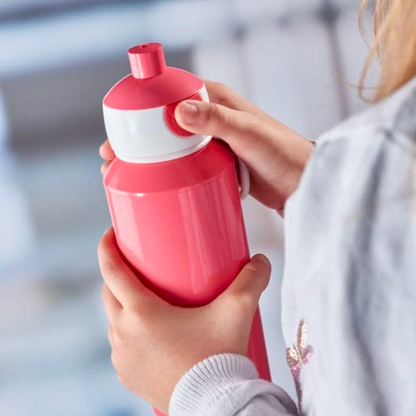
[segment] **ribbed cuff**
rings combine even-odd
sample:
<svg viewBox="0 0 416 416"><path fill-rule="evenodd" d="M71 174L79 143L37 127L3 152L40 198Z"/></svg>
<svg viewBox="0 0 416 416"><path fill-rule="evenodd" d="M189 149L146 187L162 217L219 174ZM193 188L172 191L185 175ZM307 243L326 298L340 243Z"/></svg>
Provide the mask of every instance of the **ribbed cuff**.
<svg viewBox="0 0 416 416"><path fill-rule="evenodd" d="M175 389L170 402L170 407L169 416L233 416L236 402L239 402L242 395L246 395L245 386L250 380L258 379L258 374L254 365L248 358L240 355L232 354L221 354L209 358L197 364L187 373L182 378Z"/></svg>

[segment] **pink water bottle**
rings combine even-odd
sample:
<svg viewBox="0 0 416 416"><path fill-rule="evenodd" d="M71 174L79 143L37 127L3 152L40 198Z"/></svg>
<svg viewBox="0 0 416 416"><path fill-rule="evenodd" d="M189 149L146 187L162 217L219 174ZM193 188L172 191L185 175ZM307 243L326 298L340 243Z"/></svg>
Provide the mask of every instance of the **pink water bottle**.
<svg viewBox="0 0 416 416"><path fill-rule="evenodd" d="M189 72L166 66L162 45L158 43L150 43L132 47L128 52L132 73L117 83L104 98L103 105L107 135L116 156L103 178L117 241L121 251L132 266L137 269L148 287L171 304L186 307L201 306L210 302L225 290L250 258L240 199L248 194L249 178L247 170L224 144L207 136L193 134L181 128L175 120L174 113L177 104L186 99L209 101L207 92L202 80ZM249 356L254 362L261 377L270 381L270 374L260 315L257 310L253 323L249 346ZM240 166L240 191L235 166Z"/></svg>

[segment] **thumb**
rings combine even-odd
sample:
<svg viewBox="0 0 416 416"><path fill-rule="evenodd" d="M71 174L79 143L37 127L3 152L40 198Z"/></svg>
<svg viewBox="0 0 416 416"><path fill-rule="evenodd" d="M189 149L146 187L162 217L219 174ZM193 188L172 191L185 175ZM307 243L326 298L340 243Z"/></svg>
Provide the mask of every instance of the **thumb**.
<svg viewBox="0 0 416 416"><path fill-rule="evenodd" d="M207 102L203 102L191 100L180 102L175 111L175 117L180 126L189 131L196 134L210 135L218 137L230 144L236 140L240 141L252 134L251 127L252 115L241 111L234 110L218 104Z"/></svg>
<svg viewBox="0 0 416 416"><path fill-rule="evenodd" d="M269 283L271 271L271 265L267 257L261 254L257 254L252 258L250 262L246 264L232 284L229 287L219 298L224 297L232 297L239 303L245 304L254 313L258 305L261 295Z"/></svg>

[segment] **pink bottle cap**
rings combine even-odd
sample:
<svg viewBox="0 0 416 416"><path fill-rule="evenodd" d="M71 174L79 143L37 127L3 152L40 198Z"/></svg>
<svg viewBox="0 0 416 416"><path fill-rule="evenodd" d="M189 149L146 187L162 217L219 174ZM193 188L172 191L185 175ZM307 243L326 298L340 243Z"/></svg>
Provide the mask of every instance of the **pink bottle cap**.
<svg viewBox="0 0 416 416"><path fill-rule="evenodd" d="M108 138L117 157L125 162L134 163L153 163L176 159L195 152L210 142L211 136L205 135L196 135L181 128L175 118L175 109L178 103L189 98L210 101L202 80L196 76L182 69L166 66L163 48L160 43L148 43L135 46L129 49L128 53L132 74L126 76L113 86L104 98L103 103L104 117Z"/></svg>
<svg viewBox="0 0 416 416"><path fill-rule="evenodd" d="M137 45L129 49L128 52L129 59L133 77L137 79L146 79L155 77L162 74L166 71L166 64L162 45L159 43L145 43L147 44Z"/></svg>

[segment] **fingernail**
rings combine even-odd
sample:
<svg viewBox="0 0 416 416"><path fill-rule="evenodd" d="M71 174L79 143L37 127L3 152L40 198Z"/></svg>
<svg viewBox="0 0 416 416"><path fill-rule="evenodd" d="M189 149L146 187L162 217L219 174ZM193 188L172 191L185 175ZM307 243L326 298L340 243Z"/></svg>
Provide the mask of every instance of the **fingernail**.
<svg viewBox="0 0 416 416"><path fill-rule="evenodd" d="M194 105L188 102L182 102L180 106L180 113L183 121L187 124L194 124L197 122L198 114L197 107Z"/></svg>
<svg viewBox="0 0 416 416"><path fill-rule="evenodd" d="M271 267L271 264L269 260L266 256L262 254L258 254L257 257L260 261L261 261L266 265L270 267Z"/></svg>

